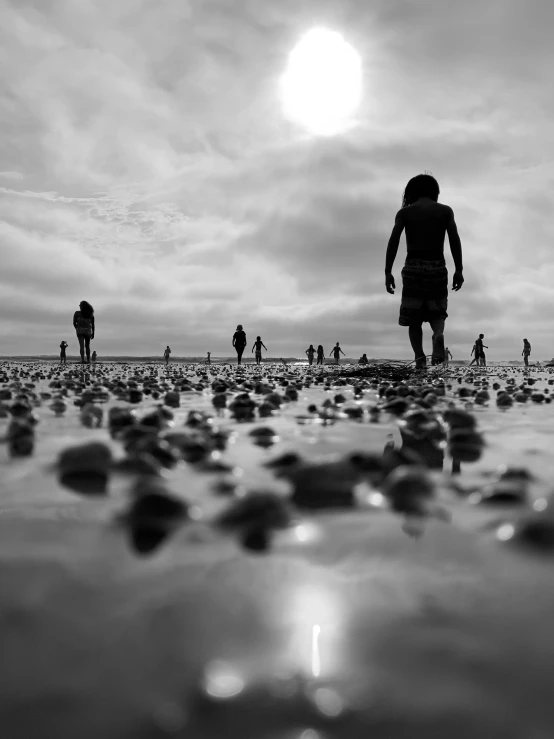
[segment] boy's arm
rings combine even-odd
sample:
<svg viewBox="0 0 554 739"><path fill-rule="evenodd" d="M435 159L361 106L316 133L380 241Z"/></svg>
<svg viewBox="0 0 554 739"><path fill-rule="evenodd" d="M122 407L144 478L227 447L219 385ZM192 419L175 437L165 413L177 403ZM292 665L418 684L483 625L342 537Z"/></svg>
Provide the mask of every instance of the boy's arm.
<svg viewBox="0 0 554 739"><path fill-rule="evenodd" d="M265 343L264 345L262 341L262 345L267 352L267 346L266 348Z"/></svg>
<svg viewBox="0 0 554 739"><path fill-rule="evenodd" d="M404 229L403 208L396 213L395 221L387 247L385 265L385 274L391 273L398 249L401 235Z"/></svg>
<svg viewBox="0 0 554 739"><path fill-rule="evenodd" d="M450 247L455 266L456 272L463 272L462 251L461 241L458 232L452 208L446 206L448 209L447 231L449 239Z"/></svg>

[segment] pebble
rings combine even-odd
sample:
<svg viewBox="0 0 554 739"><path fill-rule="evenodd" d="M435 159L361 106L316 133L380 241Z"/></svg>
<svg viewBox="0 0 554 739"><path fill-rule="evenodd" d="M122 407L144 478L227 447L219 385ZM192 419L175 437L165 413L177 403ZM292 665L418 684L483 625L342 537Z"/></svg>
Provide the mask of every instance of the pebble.
<svg viewBox="0 0 554 739"><path fill-rule="evenodd" d="M90 442L84 444L67 448L60 453L57 462L58 479L61 484L77 492L91 495L105 494L113 460L111 449L105 444L101 442Z"/></svg>

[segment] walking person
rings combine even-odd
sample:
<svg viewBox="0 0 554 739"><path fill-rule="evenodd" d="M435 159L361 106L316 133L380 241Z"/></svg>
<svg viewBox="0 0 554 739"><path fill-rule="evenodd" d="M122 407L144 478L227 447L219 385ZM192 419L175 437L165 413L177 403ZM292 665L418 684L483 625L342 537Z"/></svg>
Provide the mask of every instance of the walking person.
<svg viewBox="0 0 554 739"><path fill-rule="evenodd" d="M449 367L449 360L452 359L453 359L453 357L448 347L446 347L445 350L445 361L444 363L447 368Z"/></svg>
<svg viewBox="0 0 554 739"><path fill-rule="evenodd" d="M340 356L341 352L344 356L346 356L344 352L342 350L339 345L338 341L331 351L329 355L334 354L335 364L340 364Z"/></svg>
<svg viewBox="0 0 554 739"><path fill-rule="evenodd" d="M478 359L477 364L482 366L486 366L486 356L484 352L484 348L489 348L485 345L483 343L484 334L480 334L478 338L475 343L475 352Z"/></svg>
<svg viewBox="0 0 554 739"><path fill-rule="evenodd" d="M239 324L233 336L232 344L237 352L237 361L238 365L241 365L241 361L242 355L247 344L246 334L243 329L243 326Z"/></svg>
<svg viewBox="0 0 554 739"><path fill-rule="evenodd" d="M305 352L306 356L307 354L309 365L313 365L314 356L316 352L312 344L311 343L309 347Z"/></svg>
<svg viewBox="0 0 554 739"><path fill-rule="evenodd" d="M167 345L165 350L164 353L165 364L168 365L170 360L171 349L170 349L169 345Z"/></svg>
<svg viewBox="0 0 554 739"><path fill-rule="evenodd" d="M63 340L60 344L60 364L66 364L67 362L66 353L66 349L68 345L68 343Z"/></svg>
<svg viewBox="0 0 554 739"><path fill-rule="evenodd" d="M317 352L317 359L316 364L319 365L324 365L324 349L322 345L318 345Z"/></svg>
<svg viewBox="0 0 554 739"><path fill-rule="evenodd" d="M399 317L399 325L408 327L410 341L418 369L426 369L426 359L423 347L423 323L428 321L433 332L432 364L442 363L445 357L444 332L448 300L448 273L444 257L444 240L447 233L455 268L452 289L457 292L463 285L462 249L452 208L437 201L440 191L437 180L429 174L421 174L410 179L405 189L401 208L397 213L387 248L385 266L385 286L388 293L393 294L396 286L392 271L402 232L406 230L407 255L402 274L402 296Z"/></svg>
<svg viewBox="0 0 554 739"><path fill-rule="evenodd" d="M82 301L79 305L80 310L74 313L73 322L79 344L81 360L81 364L85 364L85 351L86 353L86 363L90 364L90 341L94 339L95 332L94 311L93 307L86 301Z"/></svg>
<svg viewBox="0 0 554 739"><path fill-rule="evenodd" d="M262 346L267 352L267 348L261 339L261 337L257 336L256 340L253 345L252 351L253 353L255 348L255 360L257 365L261 364L262 356Z"/></svg>
<svg viewBox="0 0 554 739"><path fill-rule="evenodd" d="M524 344L523 348L522 355L524 358L524 362L526 367L530 365L528 365L528 361L531 351L531 345L529 341L525 338L523 340Z"/></svg>

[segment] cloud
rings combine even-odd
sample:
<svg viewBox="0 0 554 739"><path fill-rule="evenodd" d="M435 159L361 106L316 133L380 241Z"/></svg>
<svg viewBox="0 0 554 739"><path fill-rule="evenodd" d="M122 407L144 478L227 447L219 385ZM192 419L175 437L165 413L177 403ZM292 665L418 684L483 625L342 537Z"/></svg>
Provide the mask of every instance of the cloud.
<svg viewBox="0 0 554 739"><path fill-rule="evenodd" d="M512 356L523 335L529 335L535 352L551 356L549 320L552 313L551 220L553 105L550 90L552 5L544 0L496 0L472 7L449 0L429 5L387 0L361 5L350 0L265 1L122 0L118 3L6 2L0 10L0 184L0 307L3 317L0 338L4 353L46 353L70 327L74 307L83 296L95 305L99 329L97 351L147 354L170 341L176 354L227 353L234 326L241 321L279 355L303 351L304 344L343 342L346 351L382 356L409 356L406 331L397 325L400 289L393 298L383 291L384 251L406 181L417 172L430 169L441 184L441 200L454 208L464 251L466 283L460 293L451 293L447 334L454 355L467 351L479 329L491 336L491 358ZM339 137L319 139L282 118L277 86L289 51L304 31L317 24L339 29L357 48L364 60L365 90L356 128ZM403 239L394 269L398 283L405 248Z"/></svg>

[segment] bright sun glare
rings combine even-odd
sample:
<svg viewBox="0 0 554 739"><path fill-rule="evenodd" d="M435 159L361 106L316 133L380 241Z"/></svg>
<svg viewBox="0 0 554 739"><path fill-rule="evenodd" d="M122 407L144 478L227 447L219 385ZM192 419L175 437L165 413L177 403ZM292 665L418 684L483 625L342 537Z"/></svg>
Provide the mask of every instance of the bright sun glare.
<svg viewBox="0 0 554 739"><path fill-rule="evenodd" d="M290 53L287 68L281 79L281 88L284 112L290 119L303 125L318 135L334 135L348 128L351 123L351 117L358 106L361 98L362 82L362 67L360 55L343 38L339 33L324 29L311 29Z"/></svg>

